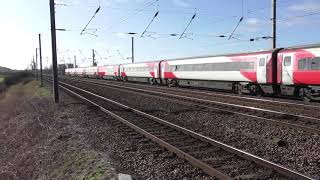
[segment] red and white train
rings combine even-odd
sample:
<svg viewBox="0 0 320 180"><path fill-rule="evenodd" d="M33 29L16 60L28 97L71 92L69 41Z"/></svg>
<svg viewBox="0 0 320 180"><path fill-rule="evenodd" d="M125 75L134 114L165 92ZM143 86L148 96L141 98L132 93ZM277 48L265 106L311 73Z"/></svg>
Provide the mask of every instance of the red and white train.
<svg viewBox="0 0 320 180"><path fill-rule="evenodd" d="M309 45L299 47L281 48L265 51L245 53L210 56L189 57L176 59L115 65L83 68L66 69L65 75L110 79L126 81L147 82L153 84L159 84L173 86L185 86L210 88L235 91L241 93L248 93L256 95L261 95L265 94L274 95L281 95L301 97L307 100L320 100L320 45Z"/></svg>

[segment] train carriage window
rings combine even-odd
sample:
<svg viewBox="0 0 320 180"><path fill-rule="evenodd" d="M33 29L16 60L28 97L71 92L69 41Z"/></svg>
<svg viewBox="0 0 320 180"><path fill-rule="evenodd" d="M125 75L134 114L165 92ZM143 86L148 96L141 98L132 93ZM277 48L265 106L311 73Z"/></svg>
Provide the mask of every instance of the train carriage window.
<svg viewBox="0 0 320 180"><path fill-rule="evenodd" d="M259 66L265 66L265 58L260 58L259 62Z"/></svg>
<svg viewBox="0 0 320 180"><path fill-rule="evenodd" d="M284 59L284 66L291 66L291 56L286 56Z"/></svg>
<svg viewBox="0 0 320 180"><path fill-rule="evenodd" d="M316 57L312 59L311 62L311 67L310 65L311 69L312 70L320 70L320 57Z"/></svg>
<svg viewBox="0 0 320 180"><path fill-rule="evenodd" d="M307 59L299 59L298 64L298 68L299 70L303 70L307 69Z"/></svg>

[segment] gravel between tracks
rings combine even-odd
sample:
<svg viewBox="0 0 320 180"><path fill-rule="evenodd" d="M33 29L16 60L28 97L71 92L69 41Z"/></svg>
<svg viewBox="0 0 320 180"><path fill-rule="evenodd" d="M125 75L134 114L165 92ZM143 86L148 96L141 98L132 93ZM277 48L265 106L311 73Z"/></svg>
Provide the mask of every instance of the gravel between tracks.
<svg viewBox="0 0 320 180"><path fill-rule="evenodd" d="M191 105L186 105L158 97L116 90L111 88L95 86L94 88L84 84L72 82L77 84L81 87L127 105L167 120L171 122L195 131L238 148L249 152L289 168L313 177L320 177L320 139L319 135L314 135L306 134L300 131L279 127L251 119L224 113L208 111L204 109L200 109ZM288 143L281 147L268 141L258 140L233 131L247 132L251 134L267 138L276 137L284 140Z"/></svg>
<svg viewBox="0 0 320 180"><path fill-rule="evenodd" d="M123 132L123 128L119 128L113 124L116 120L92 106L88 109L86 105L79 105L79 101L69 97L68 95L63 95L63 100L62 104L73 106L77 111L79 119L78 124L88 130L84 138L88 140L88 144L95 150L109 154L111 160L117 172L121 173L130 174L137 180L142 179L196 179L213 179L208 177L199 170L195 170L191 165L167 151L163 150L156 144L150 141L145 142L139 140L147 140L144 138L137 139L133 138L125 132ZM157 149L156 153L149 150L151 149ZM124 128L129 130L129 128Z"/></svg>
<svg viewBox="0 0 320 180"><path fill-rule="evenodd" d="M204 98L208 100L212 100L217 101L234 104L249 106L277 111L281 110L280 111L293 114L297 114L314 117L316 118L320 118L320 113L314 113L315 109L313 108L286 104L271 102L263 102L247 99L241 99L229 97L225 97L217 95L209 91L203 91L211 94L209 95L205 95L193 90L186 88L171 88L160 86L153 86L144 84L134 83L129 83L127 82L124 84L114 81L107 81L99 80L98 82L105 83L120 85L124 85L129 87L146 89L147 90L153 90L161 92L171 92L175 94L184 95L188 94L188 96L199 98ZM318 108L316 111L320 109L319 103L307 103L296 100L297 101L287 100L289 102L316 106L318 104ZM97 81L96 79L91 81L93 81ZM279 99L276 100L279 101Z"/></svg>

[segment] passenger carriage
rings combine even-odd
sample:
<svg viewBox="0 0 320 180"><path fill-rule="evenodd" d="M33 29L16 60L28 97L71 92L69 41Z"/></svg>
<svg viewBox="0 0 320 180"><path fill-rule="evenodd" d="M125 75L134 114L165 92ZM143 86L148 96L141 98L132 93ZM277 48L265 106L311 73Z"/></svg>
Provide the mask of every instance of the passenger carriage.
<svg viewBox="0 0 320 180"><path fill-rule="evenodd" d="M119 74L119 65L109 65L107 66L99 66L98 69L98 77L102 79L109 79L118 80Z"/></svg>
<svg viewBox="0 0 320 180"><path fill-rule="evenodd" d="M92 67L90 67L84 68L84 69L83 73L84 71L84 76L90 78L97 78L98 76L98 67L96 66Z"/></svg>
<svg viewBox="0 0 320 180"><path fill-rule="evenodd" d="M278 54L278 75L277 82L280 86L281 94L286 95L303 97L309 99L320 100L320 45L312 45L308 46L304 46L288 48L281 50Z"/></svg>
<svg viewBox="0 0 320 180"><path fill-rule="evenodd" d="M126 81L145 82L152 84L160 83L159 82L159 78L160 80L159 73L159 66L160 62L158 61L154 61L156 62L145 62L141 63L125 64L120 65L120 75L122 80Z"/></svg>
<svg viewBox="0 0 320 180"><path fill-rule="evenodd" d="M229 55L213 56L209 56L186 58L165 61L161 61L161 78L163 83L176 86L188 86L210 88L226 90L247 92L257 94L262 92L260 84L266 86L263 88L271 88L275 80L276 76L272 70L272 66L274 66L272 51L265 51L261 52Z"/></svg>

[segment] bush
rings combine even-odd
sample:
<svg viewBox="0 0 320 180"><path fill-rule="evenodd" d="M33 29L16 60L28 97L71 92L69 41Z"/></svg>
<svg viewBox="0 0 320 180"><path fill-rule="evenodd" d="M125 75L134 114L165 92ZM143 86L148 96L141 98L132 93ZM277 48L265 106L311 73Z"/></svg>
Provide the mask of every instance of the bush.
<svg viewBox="0 0 320 180"><path fill-rule="evenodd" d="M9 86L20 83L20 82L24 81L28 78L32 76L33 75L29 72L25 71L18 71L20 72L16 72L8 74L5 78L4 83L7 85L5 86Z"/></svg>

